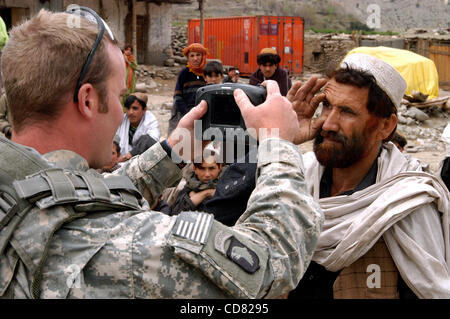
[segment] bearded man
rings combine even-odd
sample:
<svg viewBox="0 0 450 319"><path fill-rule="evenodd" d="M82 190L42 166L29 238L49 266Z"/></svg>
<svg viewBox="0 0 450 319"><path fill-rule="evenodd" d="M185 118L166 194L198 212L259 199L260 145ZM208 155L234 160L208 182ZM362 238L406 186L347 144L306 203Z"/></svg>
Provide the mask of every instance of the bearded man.
<svg viewBox="0 0 450 319"><path fill-rule="evenodd" d="M312 78L304 86L296 82L287 97L294 104L301 126L310 128L298 134L300 140L314 139L314 151L304 157L309 193L318 201L325 214L325 221L312 262L296 290L290 294L290 298L382 298L386 299L409 298L450 298L449 195L442 181L434 176L423 172L418 162L405 156L389 141L395 134L397 123L397 111L406 88L406 83L399 73L390 65L372 56L358 53L350 55L343 61L342 65L329 76L329 80ZM316 109L322 101L323 107L321 115L313 120ZM322 93L318 91L327 83Z"/></svg>

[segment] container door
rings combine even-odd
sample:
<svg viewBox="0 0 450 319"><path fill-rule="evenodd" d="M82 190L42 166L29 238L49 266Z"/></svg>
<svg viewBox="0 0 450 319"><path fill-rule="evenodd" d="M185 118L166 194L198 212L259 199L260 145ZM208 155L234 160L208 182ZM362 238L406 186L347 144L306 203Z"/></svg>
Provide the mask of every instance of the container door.
<svg viewBox="0 0 450 319"><path fill-rule="evenodd" d="M280 52L280 56L282 56L281 67L289 71L289 74L292 74L294 70L293 69L293 29L294 19L290 17L283 17L283 39L282 52Z"/></svg>
<svg viewBox="0 0 450 319"><path fill-rule="evenodd" d="M248 75L252 74L255 70L253 70L252 65L250 60L250 56L252 53L252 49L253 45L252 44L254 40L254 30L253 25L255 20L249 17L245 17L243 21L243 32L242 47L239 51L239 58L238 58L241 63L242 67L238 66L242 75Z"/></svg>
<svg viewBox="0 0 450 319"><path fill-rule="evenodd" d="M292 33L292 44L293 48L292 57L292 69L294 74L299 74L303 73L303 68L304 46L304 23L303 19L299 17L293 18Z"/></svg>
<svg viewBox="0 0 450 319"><path fill-rule="evenodd" d="M250 75L253 71L250 62L250 55L252 44L252 37L253 33L252 28L252 17L235 17L231 18L226 18L216 19L220 22L217 26L218 28L214 34L220 35L217 40L217 44L221 49L222 53L216 55L218 59L221 59L223 64L227 67L234 66L239 68L241 75Z"/></svg>
<svg viewBox="0 0 450 319"><path fill-rule="evenodd" d="M258 23L259 31L259 40L258 47L255 53L257 55L264 48L271 48L275 49L280 54L279 47L279 41L278 37L280 32L279 25L279 21L278 17L265 16L261 16Z"/></svg>
<svg viewBox="0 0 450 319"><path fill-rule="evenodd" d="M280 49L282 44L280 40L280 36L282 36L282 32L283 32L282 28L280 28L280 17L270 17L269 20L269 35L268 39L269 39L268 47L271 47L275 49L279 55L281 53Z"/></svg>
<svg viewBox="0 0 450 319"><path fill-rule="evenodd" d="M222 59L222 51L223 36L220 32L220 28L217 28L218 22L216 19L205 19L204 24L204 41L205 41L204 45L208 50L210 54L206 57L209 59ZM200 30L199 33L200 35Z"/></svg>

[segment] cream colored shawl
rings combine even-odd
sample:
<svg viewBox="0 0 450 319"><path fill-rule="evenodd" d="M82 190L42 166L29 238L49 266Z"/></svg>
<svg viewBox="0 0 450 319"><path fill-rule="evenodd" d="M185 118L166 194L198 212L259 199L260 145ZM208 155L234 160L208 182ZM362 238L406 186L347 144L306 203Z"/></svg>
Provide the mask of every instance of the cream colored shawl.
<svg viewBox="0 0 450 319"><path fill-rule="evenodd" d="M378 162L378 170L376 184L348 196L336 196L319 200L320 182L324 169L316 160L314 153L308 153L304 157L308 190L320 204L325 214L325 221L313 260L332 271L336 271L350 265L366 253L375 243L382 236L403 279L419 298L450 298L450 254L449 223L450 199L449 193L441 179L421 171L420 163L402 154L391 142L383 145Z"/></svg>

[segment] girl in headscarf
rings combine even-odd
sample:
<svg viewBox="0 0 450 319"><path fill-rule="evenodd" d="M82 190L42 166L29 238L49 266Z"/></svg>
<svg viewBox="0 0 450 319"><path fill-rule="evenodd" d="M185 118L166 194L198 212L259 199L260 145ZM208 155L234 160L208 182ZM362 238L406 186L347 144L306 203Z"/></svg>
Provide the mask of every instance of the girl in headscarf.
<svg viewBox="0 0 450 319"><path fill-rule="evenodd" d="M124 105L126 98L131 94L135 92L136 84L136 77L135 72L138 66L135 56L133 54L133 49L131 45L127 44L124 48L123 50L123 54L125 58L126 76L127 91L125 95L123 96L122 101L121 100L123 106ZM124 111L125 113L125 108Z"/></svg>
<svg viewBox="0 0 450 319"><path fill-rule="evenodd" d="M194 43L183 49L183 55L187 57L188 61L187 66L180 72L175 89L174 100L171 116L169 123L168 136L175 129L180 119L191 109L195 106L195 98L197 89L205 85L206 85L203 74L203 69L206 64L206 57L209 51L204 46L198 43Z"/></svg>

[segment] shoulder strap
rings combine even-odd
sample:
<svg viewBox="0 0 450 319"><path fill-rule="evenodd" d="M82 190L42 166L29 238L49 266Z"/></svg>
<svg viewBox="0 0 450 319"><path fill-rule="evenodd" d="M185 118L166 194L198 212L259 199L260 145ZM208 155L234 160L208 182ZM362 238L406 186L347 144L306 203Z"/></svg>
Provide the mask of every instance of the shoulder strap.
<svg viewBox="0 0 450 319"><path fill-rule="evenodd" d="M44 209L57 205L72 204L83 204L96 202L108 204L117 206L122 209L126 208L135 209L140 209L139 200L143 197L127 176L111 176L107 178L96 176L87 172L74 172L67 170L53 168L40 171L39 173L22 180L17 180L12 183L20 199L29 201L36 204L39 208Z"/></svg>
<svg viewBox="0 0 450 319"><path fill-rule="evenodd" d="M0 254L3 252L12 234L31 206L27 201L21 200L12 186L15 179L19 179L48 167L48 164L31 151L12 142L3 137L0 137Z"/></svg>
<svg viewBox="0 0 450 319"><path fill-rule="evenodd" d="M31 150L11 142L0 136L0 257L4 257L10 246L11 236L19 229L24 218L34 206L43 209L58 205L67 205L69 210L73 213L59 217L60 221L56 223L57 227L48 230L52 234L68 220L79 215L80 217L92 211L121 211L129 209L140 209L139 199L143 198L128 177L115 177L104 178L91 172L74 172L67 170L50 168L48 163L37 154ZM44 246L38 268L30 270L30 296L37 299L40 295L39 285L42 268L46 258L48 242ZM0 297L9 287L11 280L0 281ZM26 251L18 251L14 249L27 268L26 257ZM3 259L0 267L9 265L4 264ZM15 266L10 271L14 273Z"/></svg>
<svg viewBox="0 0 450 319"><path fill-rule="evenodd" d="M26 214L32 207L32 206L28 201L19 199L14 190L6 185L2 184L4 185L0 185L0 255L3 253L14 231L18 226Z"/></svg>

